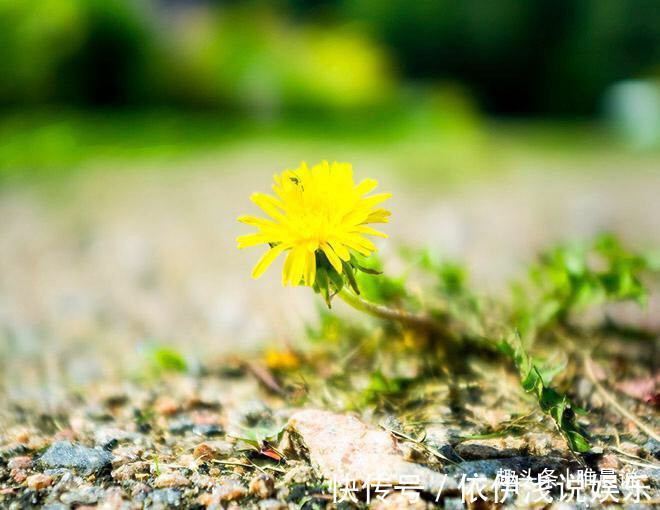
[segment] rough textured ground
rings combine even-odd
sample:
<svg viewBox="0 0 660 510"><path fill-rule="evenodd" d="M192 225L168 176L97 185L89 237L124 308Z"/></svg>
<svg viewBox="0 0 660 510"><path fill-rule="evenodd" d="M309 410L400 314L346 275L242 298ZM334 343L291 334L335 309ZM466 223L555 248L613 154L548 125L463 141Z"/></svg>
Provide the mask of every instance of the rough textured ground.
<svg viewBox="0 0 660 510"><path fill-rule="evenodd" d="M359 418L352 414L318 410L310 403L304 411L291 406L289 399L275 395L244 367L228 363L195 376L169 376L150 382L130 382L120 386L91 388L84 395L74 395L46 414L15 405L10 408L16 423L7 428L0 443L0 505L13 509L43 506L52 510L96 506L107 509L150 508L333 508L332 493L327 480L348 478L363 483L366 474L398 482L400 475L415 476L426 489L414 507L393 492L386 508L433 508L438 491L443 489L438 504L447 507L461 506L460 476L479 473L490 485L501 468L535 475L549 468L558 473L585 467L584 462L594 469L636 469L657 503L659 444L646 438L631 424L610 413L585 380L579 393L592 409L590 432L595 440L595 450L580 462L567 449L564 442L537 412L525 417L525 430L480 438L465 438L487 427L509 422L523 409L535 409L522 397L515 380L493 366L476 381L457 380L433 388L435 398L417 410L426 417L424 441L420 442L391 414ZM645 405L628 398L626 404L642 415ZM528 507L523 490L509 504ZM464 408L451 402L468 403ZM590 507L602 507L596 500Z"/></svg>
<svg viewBox="0 0 660 510"><path fill-rule="evenodd" d="M228 354L249 352L266 342L273 346L299 342L304 320L313 320L315 300L306 289L281 289L276 269L256 283L248 275L259 251L241 253L234 249L234 237L242 231L234 218L250 210L249 191L267 188L270 175L280 167L270 158L237 154L186 163L186 170L123 172L94 169L62 184L0 189L0 464L0 506L14 508L47 505L50 510L98 505L103 508L159 508L221 505L270 509L323 507L329 500L311 438L289 426L298 443L257 449L241 438L263 428L279 431L298 410L293 403L269 392L241 362L227 362ZM465 258L482 289L497 289L546 242L567 237L585 237L606 227L637 246L660 246L659 172L643 160L629 173L593 168L583 174L567 173L565 162L522 174L524 160L512 162L507 172L466 184L420 186L388 162L357 154L358 175L382 176L382 188L395 191L394 214L384 254L396 243L411 243ZM384 416L363 416L368 428L386 436L398 461L438 474L476 467L487 474L505 465L520 469L572 465L576 462L555 433L537 416L538 427L523 435L464 441L486 424L506 421L521 403L516 381L502 384L505 374L495 367L482 367L483 380L459 383L469 407L457 409L449 404L449 389L441 390L432 412L436 424L426 428L450 463L380 427ZM610 425L591 431L616 450L604 448L589 460L593 466L657 465L658 445L604 408L586 380L580 390L584 402L593 398ZM145 353L152 341L173 346L187 356L190 375L145 376ZM335 441L350 439L351 427L344 433L345 415L319 417L337 426ZM636 317L650 329L659 325L656 298L647 312ZM626 403L652 421L658 415L634 398ZM456 492L449 491L444 506L456 505ZM649 483L657 484L657 470L648 472ZM342 458L325 465L341 465Z"/></svg>

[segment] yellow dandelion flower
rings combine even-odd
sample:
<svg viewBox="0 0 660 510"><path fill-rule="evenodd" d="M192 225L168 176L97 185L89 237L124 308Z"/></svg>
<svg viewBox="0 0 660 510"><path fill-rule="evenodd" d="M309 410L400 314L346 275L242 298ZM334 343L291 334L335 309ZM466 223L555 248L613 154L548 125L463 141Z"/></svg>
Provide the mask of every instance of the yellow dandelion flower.
<svg viewBox="0 0 660 510"><path fill-rule="evenodd" d="M251 275L257 279L281 253L288 252L283 266L282 277L283 285L303 283L314 287L318 265L326 265L340 275L355 253L367 256L376 250L375 244L365 236L388 237L367 225L374 223L387 223L390 211L376 207L392 195L384 193L367 196L379 184L374 179L367 179L355 185L351 164L325 161L310 168L304 162L297 170L288 170L274 177L273 190L276 196L255 192L251 197L252 201L268 215L268 219L251 216L240 217L239 221L257 228L258 232L241 236L237 240L239 249L267 243L271 248L260 258Z"/></svg>

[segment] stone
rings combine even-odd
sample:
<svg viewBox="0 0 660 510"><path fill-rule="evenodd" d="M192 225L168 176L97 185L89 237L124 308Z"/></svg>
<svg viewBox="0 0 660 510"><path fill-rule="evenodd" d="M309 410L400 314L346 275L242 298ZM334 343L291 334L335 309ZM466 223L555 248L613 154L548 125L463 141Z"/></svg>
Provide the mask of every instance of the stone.
<svg viewBox="0 0 660 510"><path fill-rule="evenodd" d="M214 459L224 458L232 454L232 446L229 442L217 440L219 441L209 441L198 444L193 451L193 456L197 459L204 461L208 461Z"/></svg>
<svg viewBox="0 0 660 510"><path fill-rule="evenodd" d="M131 491L131 495L133 499L138 500L142 500L146 498L153 490L151 487L141 482L137 482L139 483L135 484Z"/></svg>
<svg viewBox="0 0 660 510"><path fill-rule="evenodd" d="M10 471L10 476L16 483L21 484L26 480L28 476L26 471L22 469L15 468Z"/></svg>
<svg viewBox="0 0 660 510"><path fill-rule="evenodd" d="M526 452L527 448L527 444L520 438L515 437L511 438L497 438L482 440L469 440L458 444L455 448L456 453L464 460L476 460L518 456Z"/></svg>
<svg viewBox="0 0 660 510"><path fill-rule="evenodd" d="M29 488L35 490L40 490L48 487L52 485L53 481L53 477L52 476L39 473L40 474L35 474L28 477L26 483Z"/></svg>
<svg viewBox="0 0 660 510"><path fill-rule="evenodd" d="M618 459L615 454L604 454L598 461L597 465L599 471L605 469L614 469L615 471L619 471L621 467L621 463Z"/></svg>
<svg viewBox="0 0 660 510"><path fill-rule="evenodd" d="M99 503L97 510L120 510L123 508L129 508L128 503L123 501L122 492L119 487L109 487L105 492L102 499Z"/></svg>
<svg viewBox="0 0 660 510"><path fill-rule="evenodd" d="M264 499L269 497L273 494L275 486L275 482L272 476L265 474L259 474L250 480L249 489L250 493L261 499Z"/></svg>
<svg viewBox="0 0 660 510"><path fill-rule="evenodd" d="M304 448L298 448L301 454L307 453L312 464L320 475L329 480L335 479L339 480L348 479L363 483L369 478L389 479L398 482L401 476L419 477L419 483L431 493L436 493L444 484L444 476L423 466L405 461L395 438L388 432L370 427L355 417L321 410L304 410L296 413L291 417L288 426L290 444L295 450L298 438L303 444Z"/></svg>
<svg viewBox="0 0 660 510"><path fill-rule="evenodd" d="M125 446L119 446L113 450L112 467L117 468L122 465L140 460L141 455L144 453L144 448L138 446L132 445Z"/></svg>
<svg viewBox="0 0 660 510"><path fill-rule="evenodd" d="M463 441L454 448L456 452L463 460L476 460L502 458L527 455L538 456L567 456L571 454L567 448L564 440L559 435L535 433L530 432L521 436L506 436L495 438Z"/></svg>
<svg viewBox="0 0 660 510"><path fill-rule="evenodd" d="M223 428L215 424L199 424L194 426L193 431L197 435L209 437L215 437L224 435L224 431Z"/></svg>
<svg viewBox="0 0 660 510"><path fill-rule="evenodd" d="M642 448L649 454L659 460L660 460L660 442L652 438L644 444Z"/></svg>
<svg viewBox="0 0 660 510"><path fill-rule="evenodd" d="M59 502L55 502L53 503L49 503L43 506L41 510L70 510L70 506Z"/></svg>
<svg viewBox="0 0 660 510"><path fill-rule="evenodd" d="M191 478L191 482L194 487L206 489L210 489L214 487L216 481L214 477L201 473L197 472L193 472Z"/></svg>
<svg viewBox="0 0 660 510"><path fill-rule="evenodd" d="M259 502L259 510L287 510L289 505L276 499L267 499Z"/></svg>
<svg viewBox="0 0 660 510"><path fill-rule="evenodd" d="M242 498L247 494L247 490L239 481L232 478L225 478L220 481L219 486L213 491L213 495L221 501L234 501Z"/></svg>
<svg viewBox="0 0 660 510"><path fill-rule="evenodd" d="M65 441L61 441L53 444L39 459L39 463L43 466L49 468L66 468L73 469L83 475L89 475L95 473L99 473L109 469L112 461L112 455L108 452L99 448L91 448L76 444L73 444Z"/></svg>
<svg viewBox="0 0 660 510"><path fill-rule="evenodd" d="M218 504L217 499L210 493L203 493L199 495L197 499L197 503L202 506L207 507Z"/></svg>
<svg viewBox="0 0 660 510"><path fill-rule="evenodd" d="M173 434L182 435L194 429L194 425L193 422L187 419L179 419L181 420L176 420L170 423L167 430Z"/></svg>
<svg viewBox="0 0 660 510"><path fill-rule="evenodd" d="M113 427L105 427L97 429L94 433L94 440L96 444L108 450L111 445L115 445L115 446L121 442L135 442L139 439L140 435L136 433Z"/></svg>
<svg viewBox="0 0 660 510"><path fill-rule="evenodd" d="M56 495L67 491L79 484L81 479L74 476L72 472L63 468L58 468L54 469L47 470L45 474L48 474L52 476L56 475L60 477L58 482L51 490L51 497Z"/></svg>
<svg viewBox="0 0 660 510"><path fill-rule="evenodd" d="M176 458L176 464L181 467L184 467L191 470L195 470L198 466L196 460L192 454L183 454Z"/></svg>
<svg viewBox="0 0 660 510"><path fill-rule="evenodd" d="M120 466L111 472L112 478L119 481L126 481L135 478L136 474L149 472L150 466L148 462L141 461L135 462L129 464L125 464Z"/></svg>
<svg viewBox="0 0 660 510"><path fill-rule="evenodd" d="M172 471L174 472L164 473L158 476L155 480L153 485L157 488L163 488L184 487L190 485L190 480L177 471Z"/></svg>
<svg viewBox="0 0 660 510"><path fill-rule="evenodd" d="M287 486L293 484L309 484L313 482L316 477L314 470L307 462L303 462L292 459L287 462L287 471L280 480L282 486Z"/></svg>
<svg viewBox="0 0 660 510"><path fill-rule="evenodd" d="M151 506L144 505L145 507L156 508L179 507L181 506L181 491L173 488L164 488L162 489L157 489L149 494L149 498L151 501Z"/></svg>
<svg viewBox="0 0 660 510"><path fill-rule="evenodd" d="M32 465L32 458L28 456L17 456L19 457L14 457L9 460L7 464L7 468L11 470L14 469L29 469Z"/></svg>
<svg viewBox="0 0 660 510"><path fill-rule="evenodd" d="M104 491L101 487L91 486L83 487L76 490L65 493L60 496L60 501L73 506L88 505L96 504L104 495Z"/></svg>
<svg viewBox="0 0 660 510"><path fill-rule="evenodd" d="M166 416L170 416L175 414L180 410L175 400L169 397L160 397L154 405L154 410L159 414Z"/></svg>

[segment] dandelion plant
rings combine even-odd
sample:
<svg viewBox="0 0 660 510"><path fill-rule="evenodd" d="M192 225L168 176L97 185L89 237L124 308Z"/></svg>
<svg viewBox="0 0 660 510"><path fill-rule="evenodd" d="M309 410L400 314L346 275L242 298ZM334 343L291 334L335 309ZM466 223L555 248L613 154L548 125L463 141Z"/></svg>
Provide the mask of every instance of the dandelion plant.
<svg viewBox="0 0 660 510"><path fill-rule="evenodd" d="M382 274L372 237L388 237L385 233L373 228L372 224L387 223L391 213L381 205L392 196L388 193L371 194L379 183L371 178L355 183L351 164L325 161L310 167L304 162L298 168L274 175L273 194L255 193L250 198L268 217L242 216L239 221L258 230L237 238L239 249L267 244L267 249L253 269L252 276L257 279L281 255L285 255L282 270L282 285L305 285L321 295L329 308L335 296L362 312L384 319L399 329L402 338L427 337L415 354L426 366L433 365L445 354L460 358L468 354L483 354L500 359L519 372L522 389L535 397L539 408L550 417L572 451L585 452L591 449L586 431L577 420L575 407L568 397L550 384L551 375L562 370L545 369L530 350L536 338L558 342L561 331L575 332L567 326L570 314L586 303L631 299L643 303L644 291L638 274L650 266L644 258L625 252L613 238L601 237L592 250L602 259L599 268L591 269L589 252L556 250L531 271L531 284L517 285L513 303L501 303L492 299L484 301L466 286L467 273L457 264L434 264L425 252L410 251L429 281L438 283L418 299L406 287L406 278L395 279ZM372 391L398 392L404 385L380 384L373 385ZM372 380L388 383L377 366L373 369ZM364 299L361 290L374 299ZM566 348L568 354L575 353L575 348Z"/></svg>

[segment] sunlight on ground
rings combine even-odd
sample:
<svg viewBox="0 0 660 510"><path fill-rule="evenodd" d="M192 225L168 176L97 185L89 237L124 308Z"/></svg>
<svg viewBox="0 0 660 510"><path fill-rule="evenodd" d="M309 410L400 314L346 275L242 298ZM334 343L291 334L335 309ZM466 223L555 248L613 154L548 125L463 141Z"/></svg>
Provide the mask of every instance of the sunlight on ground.
<svg viewBox="0 0 660 510"><path fill-rule="evenodd" d="M386 227L391 239L379 243L391 267L403 269L393 256L400 245L429 246L436 255L465 259L481 289L496 289L543 245L554 240L588 236L608 228L642 247L660 243L657 157L629 154L599 145L591 151L588 137L579 144L558 146L542 135L527 143L516 143L515 131L499 130L495 136L484 129L467 138L466 146L452 146L452 136L424 137L417 135L358 145L345 138L305 139L254 137L222 147L195 149L189 155L82 158L76 171L56 178L51 174L7 184L0 193L0 216L11 220L0 223L0 266L13 269L0 274L0 310L9 342L4 344L13 357L4 368L13 387L77 385L139 365L139 346L150 340L170 344L199 358L254 348L264 342L296 341L303 322L314 318L314 308L320 304L302 289L280 288L278 268L271 268L258 283L250 279L250 269L262 252L258 249L236 251L235 238L246 230L234 219L255 210L248 198L252 190L268 191L272 174L306 159L328 158L353 162L358 178L375 177L381 181L381 189L394 192L392 223Z"/></svg>

